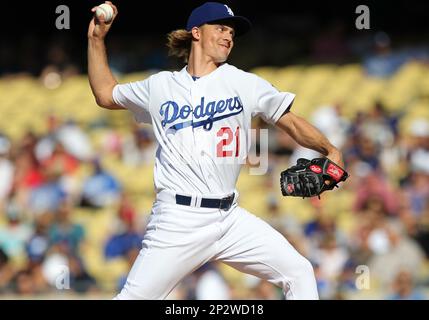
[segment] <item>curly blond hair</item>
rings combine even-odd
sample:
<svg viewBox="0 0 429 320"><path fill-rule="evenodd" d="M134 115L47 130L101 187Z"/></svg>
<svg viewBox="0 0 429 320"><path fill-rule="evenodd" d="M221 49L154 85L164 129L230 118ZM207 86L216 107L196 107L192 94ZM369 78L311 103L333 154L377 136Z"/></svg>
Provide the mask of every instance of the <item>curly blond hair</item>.
<svg viewBox="0 0 429 320"><path fill-rule="evenodd" d="M189 56L193 37L191 32L183 29L178 29L180 30L175 30L167 34L167 46L169 50L168 53L170 56L174 56L182 59L187 64Z"/></svg>

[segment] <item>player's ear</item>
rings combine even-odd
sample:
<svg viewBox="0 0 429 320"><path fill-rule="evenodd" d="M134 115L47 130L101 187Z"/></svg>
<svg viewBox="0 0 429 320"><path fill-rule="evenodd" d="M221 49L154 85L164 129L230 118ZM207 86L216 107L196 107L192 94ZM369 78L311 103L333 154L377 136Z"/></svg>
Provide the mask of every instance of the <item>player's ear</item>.
<svg viewBox="0 0 429 320"><path fill-rule="evenodd" d="M192 35L195 40L200 40L201 34L201 32L199 28L197 27L193 27L191 31Z"/></svg>

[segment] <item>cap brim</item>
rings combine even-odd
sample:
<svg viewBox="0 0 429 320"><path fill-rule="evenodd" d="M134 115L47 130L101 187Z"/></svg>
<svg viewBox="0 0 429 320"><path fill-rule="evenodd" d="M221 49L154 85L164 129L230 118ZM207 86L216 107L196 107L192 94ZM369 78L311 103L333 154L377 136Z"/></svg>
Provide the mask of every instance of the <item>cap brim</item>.
<svg viewBox="0 0 429 320"><path fill-rule="evenodd" d="M229 17L210 21L206 23L214 23L218 21L229 21L233 23L235 32L235 36L240 36L248 32L252 26L250 21L246 18L242 16L233 16Z"/></svg>

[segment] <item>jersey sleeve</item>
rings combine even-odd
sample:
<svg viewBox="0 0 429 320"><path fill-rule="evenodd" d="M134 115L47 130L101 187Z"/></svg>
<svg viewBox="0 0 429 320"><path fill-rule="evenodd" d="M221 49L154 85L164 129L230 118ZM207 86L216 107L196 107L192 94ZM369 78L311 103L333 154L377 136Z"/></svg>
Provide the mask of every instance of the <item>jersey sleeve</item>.
<svg viewBox="0 0 429 320"><path fill-rule="evenodd" d="M147 123L151 123L150 106L149 100L150 94L149 79L145 79L145 80L116 85L113 90L113 99L116 104L130 110L133 114L137 122Z"/></svg>
<svg viewBox="0 0 429 320"><path fill-rule="evenodd" d="M271 84L267 81L259 77L256 77L256 81L254 89L254 108L251 116L260 116L266 121L270 123L276 123L285 112L289 111L295 98L295 94L287 92L281 92L278 90Z"/></svg>

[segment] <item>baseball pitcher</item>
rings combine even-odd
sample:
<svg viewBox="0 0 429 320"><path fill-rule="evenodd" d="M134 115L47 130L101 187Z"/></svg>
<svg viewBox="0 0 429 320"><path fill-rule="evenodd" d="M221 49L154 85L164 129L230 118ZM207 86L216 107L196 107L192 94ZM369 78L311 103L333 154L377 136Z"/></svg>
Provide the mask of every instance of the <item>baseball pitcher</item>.
<svg viewBox="0 0 429 320"><path fill-rule="evenodd" d="M254 74L242 71L226 62L234 44L234 39L248 31L251 25L248 19L235 15L229 7L220 3L208 2L194 9L188 19L186 28L173 31L168 36L168 45L171 54L183 59L186 65L179 71L157 73L144 80L119 85L109 69L104 39L119 11L111 2L105 2L113 7L113 19L107 23L102 16L91 20L88 32L88 72L90 85L98 106L109 109L128 109L139 123L151 123L159 146L155 159L154 180L156 196L140 252L117 299L164 299L184 277L209 261L221 261L241 271L264 279L282 288L286 299L318 299L315 277L311 263L294 249L286 238L268 224L237 204L238 192L235 188L241 165L250 145L249 135L242 134L250 130L252 117L257 116L285 131L301 145L321 153L324 157L311 160L301 159L297 165L283 172L280 178L281 190L285 196L312 197L332 188L347 177L340 152L314 127L290 111L295 95L288 92L280 92L268 82Z"/></svg>

